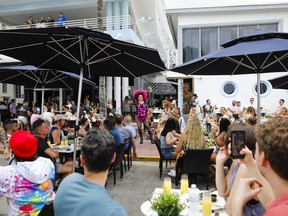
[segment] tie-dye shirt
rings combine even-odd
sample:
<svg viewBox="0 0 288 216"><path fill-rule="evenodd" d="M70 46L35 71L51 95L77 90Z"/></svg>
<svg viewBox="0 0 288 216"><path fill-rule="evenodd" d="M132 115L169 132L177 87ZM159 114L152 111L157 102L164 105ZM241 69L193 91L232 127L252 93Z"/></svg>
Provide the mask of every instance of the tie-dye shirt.
<svg viewBox="0 0 288 216"><path fill-rule="evenodd" d="M45 203L49 201L54 200L55 194L53 191L53 181L55 174L55 169L53 164L50 159L40 157L34 161L18 162L15 164L3 167L0 167L0 196L6 196L8 203L8 215L11 216L22 216L26 215L37 216Z"/></svg>

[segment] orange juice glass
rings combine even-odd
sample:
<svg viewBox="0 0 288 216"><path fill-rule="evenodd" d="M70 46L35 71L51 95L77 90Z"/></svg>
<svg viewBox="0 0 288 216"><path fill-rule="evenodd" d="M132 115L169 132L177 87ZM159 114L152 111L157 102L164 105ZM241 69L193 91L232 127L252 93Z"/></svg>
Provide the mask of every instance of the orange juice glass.
<svg viewBox="0 0 288 216"><path fill-rule="evenodd" d="M203 192L202 205L202 216L211 216L212 212L212 208L211 193L209 191L205 191Z"/></svg>
<svg viewBox="0 0 288 216"><path fill-rule="evenodd" d="M181 185L180 190L181 188L181 194L184 195L182 194L187 194L188 192L188 187L189 189L188 183L189 185L188 180L188 176L189 175L185 174L181 176Z"/></svg>
<svg viewBox="0 0 288 216"><path fill-rule="evenodd" d="M170 193L172 192L172 187L171 178L169 177L165 177L164 179L163 188L164 190Z"/></svg>

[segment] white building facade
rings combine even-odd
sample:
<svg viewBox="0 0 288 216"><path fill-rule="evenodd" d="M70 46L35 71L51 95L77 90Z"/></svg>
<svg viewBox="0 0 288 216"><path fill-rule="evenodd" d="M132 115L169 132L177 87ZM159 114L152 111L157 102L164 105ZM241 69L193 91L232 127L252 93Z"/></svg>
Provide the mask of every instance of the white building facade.
<svg viewBox="0 0 288 216"><path fill-rule="evenodd" d="M189 2L182 0L178 1L177 5L171 0L166 0L166 13L177 44L177 63L180 64L199 57L216 51L221 48L221 44L245 34L259 28L268 30L288 32L288 1L256 1L252 3L246 0L240 1L197 1ZM257 95L256 88L256 74L251 75L219 76L194 76L194 92L198 94L199 98L200 104L205 104L206 99L211 99L212 105L222 106L226 107L230 106L232 100L240 100L243 106L249 103L250 97L254 97L256 102ZM288 74L283 72L281 73L265 74L261 74L261 107L268 112L274 112L277 108L279 99L282 98L286 101L288 100L288 90L283 90L273 89L267 80L276 77Z"/></svg>

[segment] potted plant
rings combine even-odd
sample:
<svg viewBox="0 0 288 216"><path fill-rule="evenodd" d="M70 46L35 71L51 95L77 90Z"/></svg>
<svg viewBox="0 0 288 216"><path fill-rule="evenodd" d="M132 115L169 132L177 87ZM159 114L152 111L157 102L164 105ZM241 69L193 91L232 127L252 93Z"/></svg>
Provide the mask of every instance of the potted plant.
<svg viewBox="0 0 288 216"><path fill-rule="evenodd" d="M157 212L158 214L158 216L178 216L182 210L186 209L186 205L180 203L180 197L178 194L167 192L165 189L157 198L153 199L151 208Z"/></svg>

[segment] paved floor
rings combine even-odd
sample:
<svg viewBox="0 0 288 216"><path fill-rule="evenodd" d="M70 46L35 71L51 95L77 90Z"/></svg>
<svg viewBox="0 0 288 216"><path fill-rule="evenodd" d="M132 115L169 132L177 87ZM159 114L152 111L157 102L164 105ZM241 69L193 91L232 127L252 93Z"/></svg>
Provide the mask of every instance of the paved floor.
<svg viewBox="0 0 288 216"><path fill-rule="evenodd" d="M113 176L111 173L108 178L107 189L110 192L111 196L124 206L129 216L137 216L142 215L140 211L140 207L142 203L151 198L153 190L157 187L162 187L163 177L167 175L167 172L173 167L164 168L164 174L161 180L159 177L159 173L158 162L154 161L133 161L133 165L129 172L124 173L124 178L120 180L120 174L117 170L117 179L116 186L114 186L113 181ZM1 196L0 201L0 215L7 213L7 203L5 198ZM201 189L205 189L205 185L203 183L201 179L199 179L198 186ZM3 159L3 155L0 155L0 165L5 165L8 163ZM214 181L210 181L210 188L215 186ZM177 188L174 185L173 183L173 188Z"/></svg>

